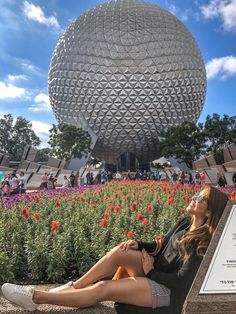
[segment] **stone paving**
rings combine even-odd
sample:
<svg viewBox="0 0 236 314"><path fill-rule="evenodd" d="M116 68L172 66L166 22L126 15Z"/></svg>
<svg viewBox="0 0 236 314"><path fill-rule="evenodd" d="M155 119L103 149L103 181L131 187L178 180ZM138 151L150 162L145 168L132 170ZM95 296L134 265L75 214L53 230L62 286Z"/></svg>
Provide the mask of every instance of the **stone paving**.
<svg viewBox="0 0 236 314"><path fill-rule="evenodd" d="M83 309L76 309L67 307L63 307L50 305L43 305L39 306L38 310L32 313L38 314L37 313L59 314L71 314L69 313L78 314L114 314L116 313L114 309L114 303L112 302L102 302L94 306L89 308ZM0 314L22 314L31 313L29 312L24 310L20 307L13 304L9 302L5 299L0 290ZM44 286L46 285L42 286L37 286L37 289L41 290L48 290L54 287L56 285L50 285Z"/></svg>

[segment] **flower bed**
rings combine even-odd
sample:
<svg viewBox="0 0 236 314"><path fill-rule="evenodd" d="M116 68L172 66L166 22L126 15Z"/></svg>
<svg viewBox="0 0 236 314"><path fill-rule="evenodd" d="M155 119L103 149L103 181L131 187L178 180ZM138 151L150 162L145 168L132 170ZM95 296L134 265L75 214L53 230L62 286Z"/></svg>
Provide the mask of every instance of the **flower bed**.
<svg viewBox="0 0 236 314"><path fill-rule="evenodd" d="M29 193L25 195L8 199L0 210L0 281L13 280L11 281L27 280L48 281L52 282L80 276L103 255L112 247L129 238L141 238L145 240L151 240L157 236L161 236L169 230L181 216L185 215L185 208L191 199L192 194L199 190L199 187L184 187L161 182L147 181L119 181L101 186L85 187L74 189L58 190L49 192ZM236 194L232 193L232 197L236 197Z"/></svg>

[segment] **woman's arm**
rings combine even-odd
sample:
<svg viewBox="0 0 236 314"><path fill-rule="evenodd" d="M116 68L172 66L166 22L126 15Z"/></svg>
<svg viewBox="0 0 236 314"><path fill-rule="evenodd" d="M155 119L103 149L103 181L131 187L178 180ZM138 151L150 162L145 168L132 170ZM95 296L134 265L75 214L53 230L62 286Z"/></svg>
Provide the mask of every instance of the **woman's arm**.
<svg viewBox="0 0 236 314"><path fill-rule="evenodd" d="M187 263L182 266L177 272L171 273L165 273L154 269L149 272L146 276L146 277L159 283L164 285L170 289L180 288L179 287L183 284L187 283L185 284L191 283L194 279L197 272L201 263L203 257L201 256L196 255L192 255Z"/></svg>
<svg viewBox="0 0 236 314"><path fill-rule="evenodd" d="M143 242L145 241L137 241L138 245L138 250L140 250L140 251L144 249L145 251L154 256L155 256L158 254L162 247L164 247L168 242L172 235L178 227L182 224L190 222L188 217L185 217L180 220L177 223L164 237L163 240L159 241Z"/></svg>

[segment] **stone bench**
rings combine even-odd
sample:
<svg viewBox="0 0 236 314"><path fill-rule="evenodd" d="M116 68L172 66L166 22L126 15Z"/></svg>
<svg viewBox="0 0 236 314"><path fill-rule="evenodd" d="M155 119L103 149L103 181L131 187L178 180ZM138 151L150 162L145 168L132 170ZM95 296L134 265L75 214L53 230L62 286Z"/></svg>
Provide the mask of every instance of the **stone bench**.
<svg viewBox="0 0 236 314"><path fill-rule="evenodd" d="M61 314L71 314L69 313L78 314L114 314L116 313L114 307L114 302L102 302L92 307L84 309L77 309L73 308L56 306L52 305L40 305L38 309L35 313L40 313ZM13 304L7 301L2 295L1 290L0 293L0 314L25 314L30 312L24 310L20 307ZM56 285L48 285L46 286L33 286L39 289L47 290L50 289Z"/></svg>

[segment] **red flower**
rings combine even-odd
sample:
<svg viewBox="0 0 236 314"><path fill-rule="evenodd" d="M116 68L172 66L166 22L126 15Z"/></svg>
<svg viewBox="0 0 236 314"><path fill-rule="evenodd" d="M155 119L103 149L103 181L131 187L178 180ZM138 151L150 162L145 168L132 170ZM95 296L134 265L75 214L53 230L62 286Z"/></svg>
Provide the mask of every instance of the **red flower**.
<svg viewBox="0 0 236 314"><path fill-rule="evenodd" d="M185 213L185 209L183 207L182 208L181 207L179 211L181 215Z"/></svg>
<svg viewBox="0 0 236 314"><path fill-rule="evenodd" d="M113 195L113 198L117 198L118 196L117 192L116 194L115 192Z"/></svg>
<svg viewBox="0 0 236 314"><path fill-rule="evenodd" d="M128 230L127 237L130 239L134 238L133 237L133 231L131 229L129 232Z"/></svg>
<svg viewBox="0 0 236 314"><path fill-rule="evenodd" d="M131 211L135 211L136 209L136 203L132 203L131 206Z"/></svg>
<svg viewBox="0 0 236 314"><path fill-rule="evenodd" d="M110 201L110 198L108 197L106 197L105 201L108 202Z"/></svg>
<svg viewBox="0 0 236 314"><path fill-rule="evenodd" d="M37 204L40 200L39 197L35 197L35 201Z"/></svg>
<svg viewBox="0 0 236 314"><path fill-rule="evenodd" d="M150 205L147 206L147 211L150 212L154 211L153 210L153 207Z"/></svg>
<svg viewBox="0 0 236 314"><path fill-rule="evenodd" d="M84 200L83 196L82 196L78 199L82 202L84 201Z"/></svg>
<svg viewBox="0 0 236 314"><path fill-rule="evenodd" d="M156 199L156 203L159 203L160 201L160 199Z"/></svg>
<svg viewBox="0 0 236 314"><path fill-rule="evenodd" d="M100 203L103 203L103 199L101 197L100 199Z"/></svg>
<svg viewBox="0 0 236 314"><path fill-rule="evenodd" d="M58 230L59 226L59 222L55 220L53 220L51 224L51 231L53 232Z"/></svg>
<svg viewBox="0 0 236 314"><path fill-rule="evenodd" d="M59 201L58 200L55 202L55 206L58 207L61 205Z"/></svg>
<svg viewBox="0 0 236 314"><path fill-rule="evenodd" d="M142 224L144 225L148 225L149 224L149 220L147 219L143 219Z"/></svg>
<svg viewBox="0 0 236 314"><path fill-rule="evenodd" d="M89 205L90 203L90 206L94 207L95 205L93 201L94 200L90 200Z"/></svg>
<svg viewBox="0 0 236 314"><path fill-rule="evenodd" d="M109 208L112 213L114 210L114 206L113 205L109 205Z"/></svg>
<svg viewBox="0 0 236 314"><path fill-rule="evenodd" d="M29 217L29 213L27 209L28 208L22 208L21 213L27 220Z"/></svg>
<svg viewBox="0 0 236 314"><path fill-rule="evenodd" d="M161 239L162 238L158 235L159 236L155 236L154 240L158 241L158 243Z"/></svg>
<svg viewBox="0 0 236 314"><path fill-rule="evenodd" d="M141 198L138 198L138 202L140 205L143 201Z"/></svg>
<svg viewBox="0 0 236 314"><path fill-rule="evenodd" d="M136 219L138 221L143 219L143 215L140 213L138 213Z"/></svg>
<svg viewBox="0 0 236 314"><path fill-rule="evenodd" d="M169 197L167 201L168 205L173 205L174 200L172 199L174 198Z"/></svg>
<svg viewBox="0 0 236 314"><path fill-rule="evenodd" d="M114 209L115 212L119 212L121 209L122 208L118 205L116 205Z"/></svg>
<svg viewBox="0 0 236 314"><path fill-rule="evenodd" d="M39 213L37 212L36 211L33 215L35 221L38 221L39 219Z"/></svg>
<svg viewBox="0 0 236 314"><path fill-rule="evenodd" d="M125 198L127 200L129 200L130 196L128 195L126 195Z"/></svg>
<svg viewBox="0 0 236 314"><path fill-rule="evenodd" d="M104 219L108 220L109 216L109 215L106 211L104 214Z"/></svg>
<svg viewBox="0 0 236 314"><path fill-rule="evenodd" d="M107 228L108 224L107 220L106 219L102 219L104 220L101 220L100 225L102 228Z"/></svg>

